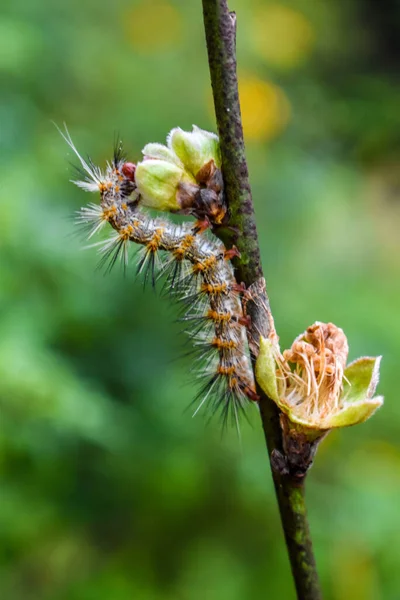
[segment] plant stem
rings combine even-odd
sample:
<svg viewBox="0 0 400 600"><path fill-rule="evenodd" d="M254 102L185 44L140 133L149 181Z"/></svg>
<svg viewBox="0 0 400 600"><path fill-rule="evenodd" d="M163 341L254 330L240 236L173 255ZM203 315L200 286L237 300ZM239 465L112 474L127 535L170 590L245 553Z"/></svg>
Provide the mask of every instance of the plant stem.
<svg viewBox="0 0 400 600"><path fill-rule="evenodd" d="M263 277L257 233L246 159L239 101L236 68L236 15L228 11L227 0L202 0L207 49L217 124L220 140L225 191L230 213L229 224L232 230L229 241L237 246L242 256L234 262L237 281L245 283L248 288ZM291 475L280 472L271 463L272 473L298 600L319 600L321 595L307 518L304 495L304 479L300 480ZM260 413L270 459L274 452L283 453L282 434L277 406L258 387ZM250 306L249 312L256 330L266 336L269 332L269 323L265 313L259 310L260 304L268 305L268 299L264 289L256 302ZM215 232L226 242L227 231Z"/></svg>

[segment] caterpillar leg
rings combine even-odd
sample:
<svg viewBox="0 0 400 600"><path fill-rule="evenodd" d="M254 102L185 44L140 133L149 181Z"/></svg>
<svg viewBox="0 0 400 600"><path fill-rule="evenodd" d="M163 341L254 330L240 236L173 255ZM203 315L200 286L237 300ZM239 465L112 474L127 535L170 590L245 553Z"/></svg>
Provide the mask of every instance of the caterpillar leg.
<svg viewBox="0 0 400 600"><path fill-rule="evenodd" d="M241 257L241 253L240 252L236 246L232 246L232 248L225 250L224 255L224 259L227 260L231 260L236 257L239 258Z"/></svg>
<svg viewBox="0 0 400 600"><path fill-rule="evenodd" d="M206 217L197 220L193 228L193 232L195 235L201 233L202 233L211 227L211 223L209 219Z"/></svg>

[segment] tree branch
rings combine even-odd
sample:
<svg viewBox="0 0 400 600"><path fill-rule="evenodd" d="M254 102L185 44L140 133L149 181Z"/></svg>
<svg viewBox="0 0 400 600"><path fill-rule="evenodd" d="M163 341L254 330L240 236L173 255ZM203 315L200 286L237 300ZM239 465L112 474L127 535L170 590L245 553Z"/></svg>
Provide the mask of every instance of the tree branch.
<svg viewBox="0 0 400 600"><path fill-rule="evenodd" d="M236 245L242 256L234 262L237 281L245 283L248 288L262 280L263 275L245 151L239 100L236 67L236 15L229 12L226 0L202 0L207 49L218 131L220 140L225 191L230 214L229 224L234 233L230 235L230 242ZM321 595L308 525L304 496L304 481L277 469L272 460L271 467L284 532L298 599L303 600L319 600ZM258 387L260 413L268 450L269 458L284 455L279 409ZM270 330L268 315L269 304L265 289L261 286L257 302L249 302L248 309L254 330L267 336ZM223 240L227 240L227 231L215 231Z"/></svg>

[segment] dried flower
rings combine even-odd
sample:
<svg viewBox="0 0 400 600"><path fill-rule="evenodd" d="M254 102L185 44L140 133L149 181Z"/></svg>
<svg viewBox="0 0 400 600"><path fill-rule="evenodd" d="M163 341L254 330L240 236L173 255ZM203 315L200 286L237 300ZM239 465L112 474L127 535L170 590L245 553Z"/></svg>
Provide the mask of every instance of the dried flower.
<svg viewBox="0 0 400 600"><path fill-rule="evenodd" d="M342 330L331 323L326 324L317 322L296 338L290 349L281 354L276 333L272 333L268 339L261 337L259 354L256 366L256 376L259 384L268 396L276 403L292 424L299 430L315 436L333 428L354 425L368 419L383 403L383 397L373 397L379 378L379 366L381 357L361 357L347 366L348 348L347 338Z"/></svg>

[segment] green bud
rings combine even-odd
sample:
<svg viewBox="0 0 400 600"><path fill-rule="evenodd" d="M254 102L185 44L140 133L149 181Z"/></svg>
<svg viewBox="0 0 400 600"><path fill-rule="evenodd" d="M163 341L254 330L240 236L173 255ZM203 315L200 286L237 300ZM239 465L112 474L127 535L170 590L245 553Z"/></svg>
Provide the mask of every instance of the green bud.
<svg viewBox="0 0 400 600"><path fill-rule="evenodd" d="M199 190L200 184L208 185L216 170L221 164L218 138L215 134L204 131L193 125L193 132L185 132L179 128L172 129L167 139L168 146L154 142L147 144L143 150L144 159L136 165L135 180L142 204L155 209L174 212L187 210L193 206L194 199ZM199 179L195 180L198 174Z"/></svg>
<svg viewBox="0 0 400 600"><path fill-rule="evenodd" d="M145 159L137 164L135 175L135 180L142 204L149 207L164 211L178 211L182 208L178 198L178 193L181 185L186 184L195 183L194 179L179 163L168 148L159 144L150 144L144 148L145 154Z"/></svg>
<svg viewBox="0 0 400 600"><path fill-rule="evenodd" d="M171 149L164 145L159 143L149 143L143 148L142 152L145 160L150 159L156 159L165 160L172 163L177 165L183 169L185 169L181 161Z"/></svg>
<svg viewBox="0 0 400 600"><path fill-rule="evenodd" d="M194 125L192 132L185 132L180 128L176 128L171 131L167 139L168 146L180 160L188 171L195 177L204 166L213 160L217 168L221 168L221 160L218 136L210 132L205 131Z"/></svg>

